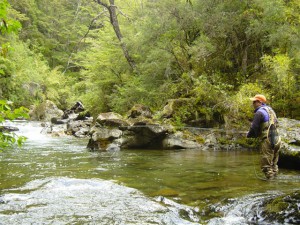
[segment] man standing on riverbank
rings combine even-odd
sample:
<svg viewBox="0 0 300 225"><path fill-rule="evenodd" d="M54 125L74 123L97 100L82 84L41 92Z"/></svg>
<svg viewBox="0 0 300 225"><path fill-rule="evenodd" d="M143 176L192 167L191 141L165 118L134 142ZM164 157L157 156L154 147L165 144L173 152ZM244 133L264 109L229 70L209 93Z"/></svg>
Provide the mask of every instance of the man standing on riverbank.
<svg viewBox="0 0 300 225"><path fill-rule="evenodd" d="M265 95L258 94L251 98L250 99L252 102L254 109L254 118L251 125L249 132L247 134L247 138L260 138L261 141L260 146L260 150L262 155L261 162L261 168L267 179L272 179L276 177L278 173L278 168L277 163L279 158L280 138L276 129L277 123L277 118L275 113L271 107L266 105L266 100L267 102Z"/></svg>

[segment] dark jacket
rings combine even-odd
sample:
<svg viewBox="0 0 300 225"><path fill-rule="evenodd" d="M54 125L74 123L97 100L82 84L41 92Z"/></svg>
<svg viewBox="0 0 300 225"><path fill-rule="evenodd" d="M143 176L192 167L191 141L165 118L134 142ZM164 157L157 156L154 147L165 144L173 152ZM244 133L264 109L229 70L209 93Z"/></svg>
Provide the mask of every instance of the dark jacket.
<svg viewBox="0 0 300 225"><path fill-rule="evenodd" d="M254 113L255 112L254 118L251 125L249 132L247 133L247 137L250 138L257 138L261 136L262 134L262 124L263 124L269 121L269 116L268 112L264 109L264 107L268 107L270 106L263 105L262 106L256 109L255 109Z"/></svg>

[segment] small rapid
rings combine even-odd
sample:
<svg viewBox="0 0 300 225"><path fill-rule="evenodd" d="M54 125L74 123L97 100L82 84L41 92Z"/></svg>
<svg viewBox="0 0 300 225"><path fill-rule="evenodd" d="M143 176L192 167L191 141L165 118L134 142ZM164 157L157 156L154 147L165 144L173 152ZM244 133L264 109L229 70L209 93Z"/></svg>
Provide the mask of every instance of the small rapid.
<svg viewBox="0 0 300 225"><path fill-rule="evenodd" d="M180 210L189 210L189 213L193 212L191 208L185 206L178 207L171 204L165 205L145 197L145 196L135 189L122 186L110 181L95 179L75 179L63 178L50 178L32 181L27 184L23 187L11 190L12 193L6 194L2 197L2 204L0 204L0 224L9 224L13 221L14 224L32 224L38 222L38 224L175 224L189 225L198 223L191 222L180 217ZM198 217L192 216L190 219L195 219Z"/></svg>

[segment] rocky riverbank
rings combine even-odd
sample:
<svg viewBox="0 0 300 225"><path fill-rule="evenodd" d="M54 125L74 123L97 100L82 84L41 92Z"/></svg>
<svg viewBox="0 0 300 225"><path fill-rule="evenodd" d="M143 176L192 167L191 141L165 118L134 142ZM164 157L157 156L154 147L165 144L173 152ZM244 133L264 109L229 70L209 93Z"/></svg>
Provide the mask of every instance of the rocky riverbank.
<svg viewBox="0 0 300 225"><path fill-rule="evenodd" d="M85 137L89 139L87 146L90 150L111 151L117 151L121 149L160 149L164 150L171 149L177 149L216 150L225 151L255 149L257 143L253 140L245 138L246 131L210 128L188 127L176 127L168 123L168 119L164 119L164 112L158 120L148 107L141 105L136 105L124 116L118 114L113 112L100 113L95 120L86 113L82 104L77 103L70 109L64 112L60 110L52 103L48 102L43 111L37 114L41 116L47 120L43 123L45 127L43 132L56 136L65 135L73 135L80 138ZM279 122L280 126L279 131L282 138L282 145L279 165L283 167L300 169L300 121L284 118L279 118ZM170 109L166 112L170 115ZM34 115L38 113L31 113Z"/></svg>

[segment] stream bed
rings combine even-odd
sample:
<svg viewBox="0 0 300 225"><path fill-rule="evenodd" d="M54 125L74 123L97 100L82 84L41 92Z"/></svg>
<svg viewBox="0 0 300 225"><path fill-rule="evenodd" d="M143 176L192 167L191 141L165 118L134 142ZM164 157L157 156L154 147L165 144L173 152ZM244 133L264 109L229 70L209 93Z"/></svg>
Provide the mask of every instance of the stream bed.
<svg viewBox="0 0 300 225"><path fill-rule="evenodd" d="M261 215L259 206L264 199L299 190L300 184L300 178L299 171L281 169L278 179L270 182L264 181L259 169L259 153L251 151L233 151L229 152L193 150L123 150L116 152L90 152L86 147L88 139L77 139L69 136L61 137L53 137L41 134L42 126L36 122L20 122L13 123L21 130L17 133L28 137L27 143L20 149L6 150L0 153L0 224L123 224L209 224L214 225L223 224L271 224ZM272 224L294 224L288 222Z"/></svg>

